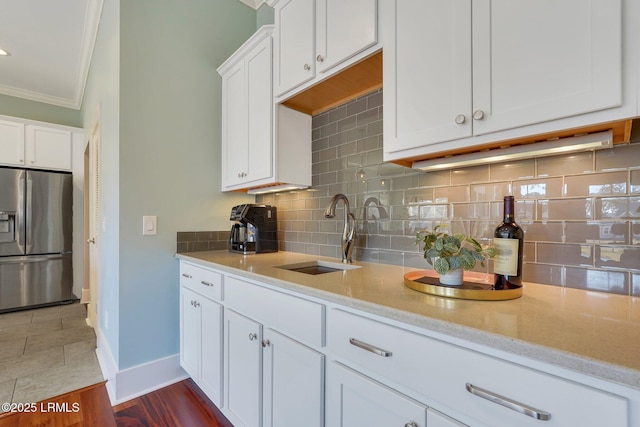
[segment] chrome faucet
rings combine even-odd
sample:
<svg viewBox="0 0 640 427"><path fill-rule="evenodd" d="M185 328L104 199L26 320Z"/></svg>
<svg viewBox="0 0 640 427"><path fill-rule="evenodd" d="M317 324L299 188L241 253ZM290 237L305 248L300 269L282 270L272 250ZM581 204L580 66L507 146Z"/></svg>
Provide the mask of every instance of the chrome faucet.
<svg viewBox="0 0 640 427"><path fill-rule="evenodd" d="M338 194L334 195L324 213L325 218L334 218L336 206L339 200L344 201L344 228L342 238L342 263L351 263L352 261L351 255L356 238L356 221L354 216L350 211L349 199L343 194Z"/></svg>

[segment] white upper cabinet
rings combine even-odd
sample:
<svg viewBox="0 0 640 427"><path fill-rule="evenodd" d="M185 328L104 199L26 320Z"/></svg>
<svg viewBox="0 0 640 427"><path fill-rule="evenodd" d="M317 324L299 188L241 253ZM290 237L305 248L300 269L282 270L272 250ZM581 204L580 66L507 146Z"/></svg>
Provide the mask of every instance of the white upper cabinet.
<svg viewBox="0 0 640 427"><path fill-rule="evenodd" d="M466 137L471 135L471 126L468 117L472 107L471 101L471 1L413 0L391 1L383 2L383 25L384 49L383 64L384 86L384 151L395 151L439 141ZM456 117L460 116L457 121L466 121L456 125Z"/></svg>
<svg viewBox="0 0 640 427"><path fill-rule="evenodd" d="M4 165L57 170L71 170L72 156L72 131L65 129L5 120L0 120L0 164Z"/></svg>
<svg viewBox="0 0 640 427"><path fill-rule="evenodd" d="M5 165L20 166L24 166L25 162L25 142L24 138L25 132L25 125L22 123L18 123L7 121L0 121L0 163Z"/></svg>
<svg viewBox="0 0 640 427"><path fill-rule="evenodd" d="M318 72L323 73L357 53L376 44L378 40L377 33L377 0L317 0L316 7L316 61L318 65Z"/></svg>
<svg viewBox="0 0 640 427"><path fill-rule="evenodd" d="M272 143L273 107L271 87L271 65L272 51L270 29L265 29L256 35L239 55L228 67L222 66L219 70L222 77L222 150L223 190L273 176Z"/></svg>
<svg viewBox="0 0 640 427"><path fill-rule="evenodd" d="M286 107L278 106L274 107L272 87L272 26L264 26L217 69L222 79L222 191L239 190L281 184L293 184L299 187L311 186L311 117L294 111L288 112ZM292 166L291 161L301 164ZM294 132L289 139L290 131Z"/></svg>
<svg viewBox="0 0 640 427"><path fill-rule="evenodd" d="M267 3L275 8L274 53L275 62L274 76L275 96L284 98L297 92L306 83L310 82L306 87L314 84L342 68L336 66L341 64L350 65L373 51L368 49L378 45L378 21L377 0L272 0Z"/></svg>
<svg viewBox="0 0 640 427"><path fill-rule="evenodd" d="M621 106L622 101L622 85L621 0L597 0L586 2L582 0L543 1L477 0L473 2L473 109L472 118L475 135Z"/></svg>
<svg viewBox="0 0 640 427"><path fill-rule="evenodd" d="M71 131L32 125L27 125L26 140L26 152L27 166L41 168L50 169L71 170L72 146Z"/></svg>
<svg viewBox="0 0 640 427"><path fill-rule="evenodd" d="M635 91L628 92L624 88L633 87L637 45L633 29L625 28L631 18L622 16L622 0L564 0L558 1L468 0L389 0L381 3L383 24L385 109L384 126L384 144L385 160L418 157L444 151L454 151L487 143L633 117L638 112Z"/></svg>
<svg viewBox="0 0 640 427"><path fill-rule="evenodd" d="M275 34L275 92L278 96L307 81L311 80L315 75L315 60L314 56L315 46L315 9L313 0L282 0L276 7L276 16L275 20L277 27Z"/></svg>

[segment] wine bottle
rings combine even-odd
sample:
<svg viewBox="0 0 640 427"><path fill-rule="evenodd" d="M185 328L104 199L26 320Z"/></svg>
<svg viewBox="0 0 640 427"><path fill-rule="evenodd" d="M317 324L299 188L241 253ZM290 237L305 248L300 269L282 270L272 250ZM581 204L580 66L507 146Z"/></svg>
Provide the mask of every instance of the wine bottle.
<svg viewBox="0 0 640 427"><path fill-rule="evenodd" d="M496 290L510 289L521 286L522 274L523 238L525 234L515 221L514 208L514 196L504 196L504 218L502 223L495 229L493 242L496 249L497 253L494 259L494 286Z"/></svg>

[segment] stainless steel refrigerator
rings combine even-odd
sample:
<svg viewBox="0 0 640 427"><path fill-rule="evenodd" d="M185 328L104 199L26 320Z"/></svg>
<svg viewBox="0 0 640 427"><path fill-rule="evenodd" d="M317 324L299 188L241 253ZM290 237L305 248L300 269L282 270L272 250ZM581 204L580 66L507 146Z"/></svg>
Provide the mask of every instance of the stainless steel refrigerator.
<svg viewBox="0 0 640 427"><path fill-rule="evenodd" d="M27 307L48 305L73 301L72 288L73 277L72 268L72 173L4 168L0 168L0 312L14 311Z"/></svg>

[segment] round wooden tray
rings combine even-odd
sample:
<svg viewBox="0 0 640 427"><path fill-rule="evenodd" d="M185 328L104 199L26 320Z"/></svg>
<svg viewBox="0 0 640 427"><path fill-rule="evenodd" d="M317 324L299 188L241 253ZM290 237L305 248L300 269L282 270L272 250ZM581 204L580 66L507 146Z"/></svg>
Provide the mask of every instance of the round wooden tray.
<svg viewBox="0 0 640 427"><path fill-rule="evenodd" d="M493 275L471 272L465 272L463 285L459 286L448 286L439 284L439 280L436 272L432 270L420 270L407 273L404 276L404 284L409 288L423 293L445 297L472 300L485 300L492 301L516 299L522 296L522 286L513 289L499 290L495 290L492 283Z"/></svg>

